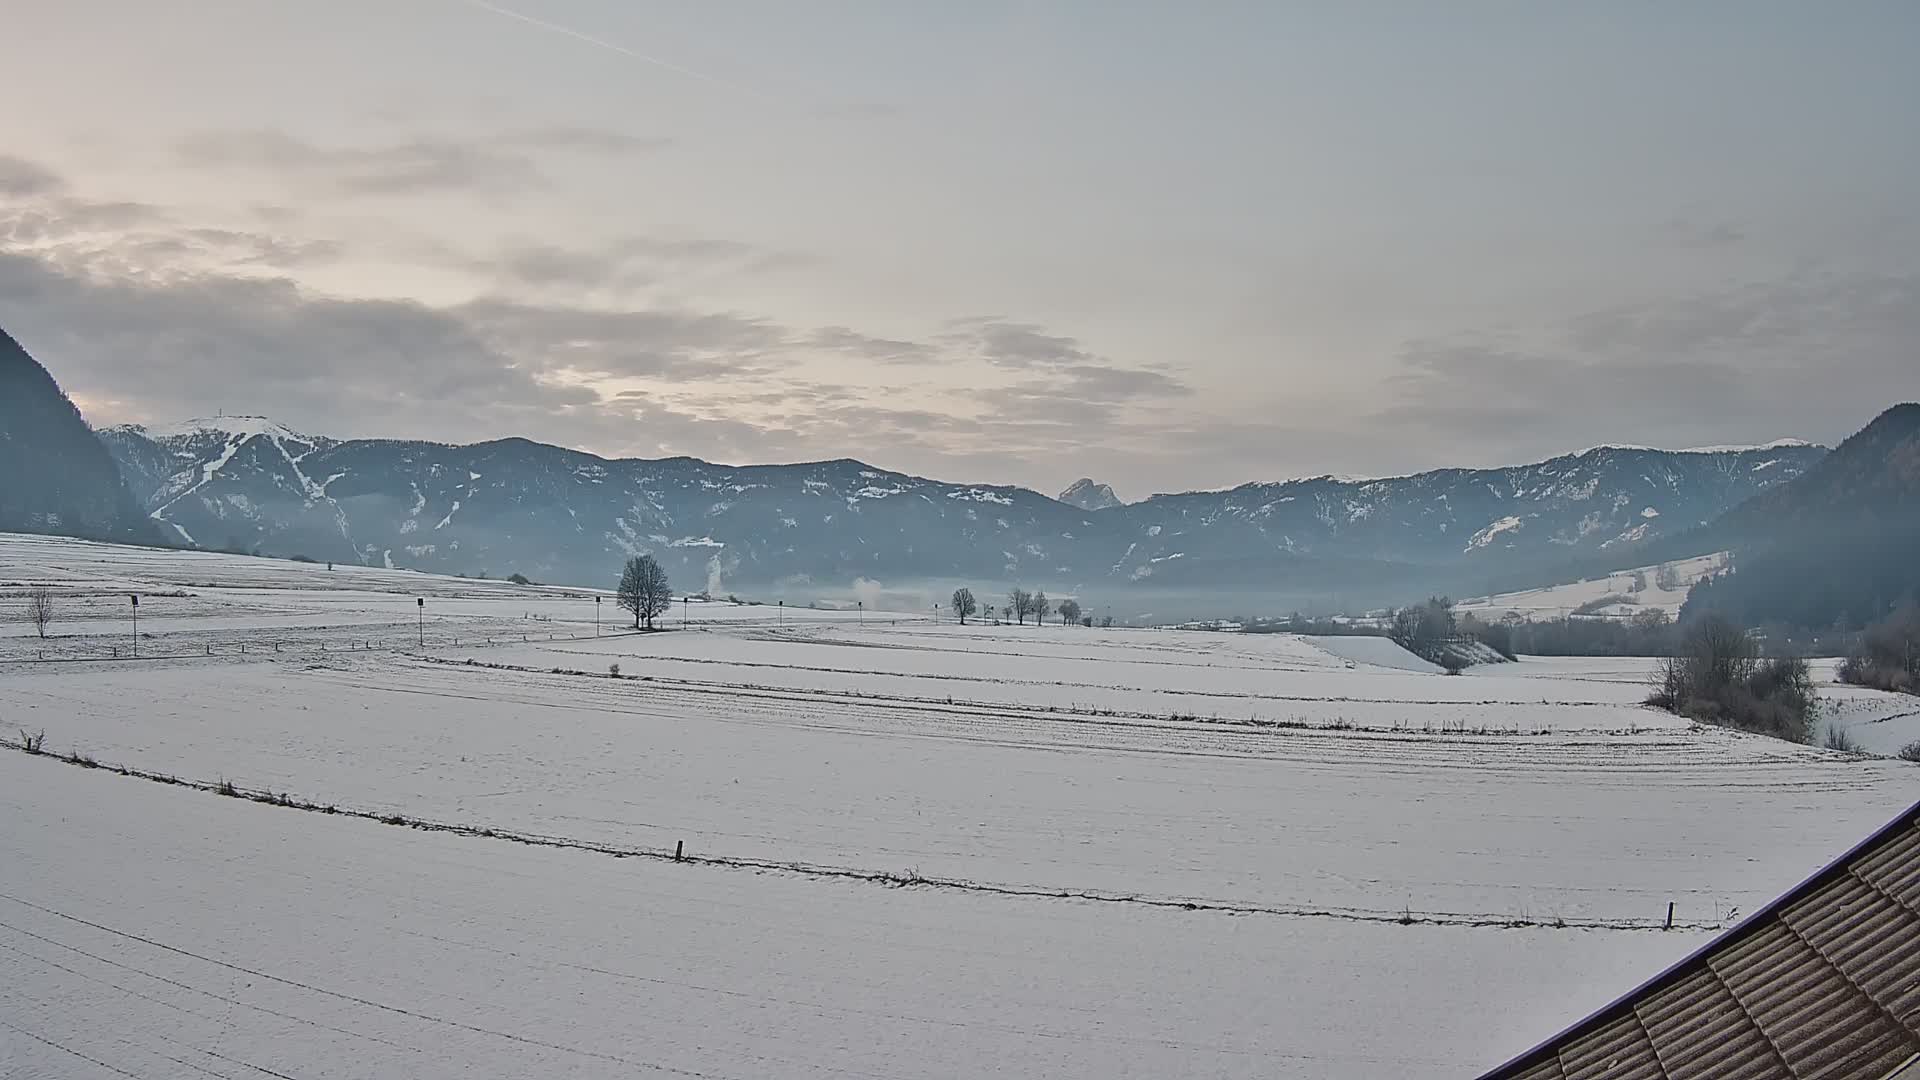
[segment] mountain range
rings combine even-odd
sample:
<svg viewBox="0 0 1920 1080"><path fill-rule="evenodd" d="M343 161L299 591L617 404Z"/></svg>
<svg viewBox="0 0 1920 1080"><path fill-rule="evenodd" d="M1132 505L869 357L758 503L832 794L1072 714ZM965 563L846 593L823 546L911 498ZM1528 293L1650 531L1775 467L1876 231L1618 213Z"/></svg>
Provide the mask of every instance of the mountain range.
<svg viewBox="0 0 1920 1080"><path fill-rule="evenodd" d="M387 440L345 440L302 434L261 417L215 417L166 428L112 427L99 433L151 518L185 544L474 574L519 572L543 581L596 581L628 554L653 553L679 583L716 590L842 588L856 579L1027 582L1066 592L1153 588L1312 587L1351 590L1377 582L1399 588L1438 571L1535 563L1622 547L1710 521L1742 500L1802 473L1824 450L1801 443L1682 452L1604 446L1530 465L1364 480L1324 477L1107 503L1091 483L1077 492L1104 504L1092 510L1017 487L945 483L842 460L792 465L724 466L691 459L617 460L517 439L463 445Z"/></svg>
<svg viewBox="0 0 1920 1080"><path fill-rule="evenodd" d="M802 464L727 466L690 459L612 459L517 438L462 445L305 434L260 417L215 417L167 426L102 429L75 462L104 447L110 459L95 462L90 531L151 527L179 545L502 577L512 573L559 583L605 584L628 554L654 554L679 588L795 596L843 593L857 582L902 586L1028 584L1066 595L1179 595L1214 609L1222 598L1291 605L1384 603L1429 588L1468 592L1491 579L1537 576L1572 560L1627 560L1631 552L1699 530L1755 496L1779 488L1817 465L1828 451L1793 439L1757 446L1681 450L1604 445L1530 464L1484 469L1444 469L1390 478L1317 477L1120 501L1108 486L1084 479L1054 499L1018 486L946 483L843 459ZM16 511L1 527L61 531L74 511ZM49 378L32 390L49 410L72 409ZM0 446L40 410L20 396ZM118 497L139 512L103 512Z"/></svg>

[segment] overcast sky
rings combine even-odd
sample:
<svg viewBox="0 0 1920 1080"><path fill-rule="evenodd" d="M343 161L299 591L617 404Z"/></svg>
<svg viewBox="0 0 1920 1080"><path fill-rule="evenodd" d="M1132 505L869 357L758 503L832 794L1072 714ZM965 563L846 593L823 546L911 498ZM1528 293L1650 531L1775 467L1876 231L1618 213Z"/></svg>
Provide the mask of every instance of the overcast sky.
<svg viewBox="0 0 1920 1080"><path fill-rule="evenodd" d="M587 0L65 0L10 4L0 42L0 322L48 366L96 425L249 411L320 433L470 441L516 434L622 457L685 454L732 463L851 457L928 476L1059 489L1085 473L1129 496L1330 472L1377 474L1533 460L1603 441L1678 446L1798 437L1835 442L1920 383L1920 3L1613 3L963 3Z"/></svg>

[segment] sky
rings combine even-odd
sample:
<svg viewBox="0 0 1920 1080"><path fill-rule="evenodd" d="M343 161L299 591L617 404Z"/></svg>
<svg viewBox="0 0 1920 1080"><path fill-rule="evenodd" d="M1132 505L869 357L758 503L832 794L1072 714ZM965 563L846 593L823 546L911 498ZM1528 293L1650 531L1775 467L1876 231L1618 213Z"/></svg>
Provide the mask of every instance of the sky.
<svg viewBox="0 0 1920 1080"><path fill-rule="evenodd" d="M517 435L615 456L689 455L733 464L853 457L922 476L1058 490L1084 474L1127 497L1333 472L1372 475L1526 462L1604 442L1680 447L1801 437L1832 444L1920 385L1920 5L1883 3L1169 3L549 0L66 0L12 5L0 49L11 104L0 113L0 323L46 365L96 426L248 412L322 435L473 441Z"/></svg>

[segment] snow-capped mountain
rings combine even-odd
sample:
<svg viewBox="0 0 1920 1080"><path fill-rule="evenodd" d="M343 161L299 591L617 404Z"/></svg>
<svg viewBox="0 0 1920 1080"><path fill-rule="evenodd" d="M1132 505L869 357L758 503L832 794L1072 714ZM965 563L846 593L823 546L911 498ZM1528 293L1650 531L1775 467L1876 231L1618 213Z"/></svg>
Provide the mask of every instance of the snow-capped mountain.
<svg viewBox="0 0 1920 1080"><path fill-rule="evenodd" d="M1403 590L1435 569L1502 567L1620 549L1709 520L1757 492L1798 475L1826 451L1803 443L1689 452L1603 447L1531 465L1361 481L1324 477L1156 497L1092 511L1018 487L952 484L881 470L853 460L736 467L689 459L617 460L517 439L461 446L393 440L338 440L301 434L261 418L221 417L161 429L113 428L99 433L151 515L183 543L471 574L520 572L547 581L594 583L610 579L625 554L646 552L661 558L678 586L741 590L776 583L841 588L854 579L1016 581L1069 589L1127 587Z"/></svg>
<svg viewBox="0 0 1920 1080"><path fill-rule="evenodd" d="M1057 496L1058 501L1083 510L1092 511L1108 509L1123 505L1111 486L1097 483L1089 478L1080 478Z"/></svg>
<svg viewBox="0 0 1920 1080"><path fill-rule="evenodd" d="M1827 452L1820 446L1785 440L1761 446L1677 451L1603 445L1535 464L1491 469L1447 469L1388 479L1322 477L1243 486L1229 491L1157 496L1127 508L1157 547L1180 548L1180 537L1198 532L1245 531L1267 548L1429 565L1466 561L1541 561L1579 554L1629 549L1653 538L1699 526L1761 491L1799 475Z"/></svg>

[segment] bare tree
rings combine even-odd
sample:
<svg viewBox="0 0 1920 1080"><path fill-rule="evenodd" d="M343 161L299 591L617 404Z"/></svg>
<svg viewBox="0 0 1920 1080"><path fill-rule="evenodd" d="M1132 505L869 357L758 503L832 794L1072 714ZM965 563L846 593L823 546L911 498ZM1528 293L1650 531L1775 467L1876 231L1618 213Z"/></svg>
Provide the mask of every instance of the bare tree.
<svg viewBox="0 0 1920 1080"><path fill-rule="evenodd" d="M664 570L650 554L628 558L617 591L617 606L634 613L636 629L653 629L655 619L670 608L672 597L671 585Z"/></svg>
<svg viewBox="0 0 1920 1080"><path fill-rule="evenodd" d="M1680 587L1680 581L1677 569L1670 563L1662 563L1656 571L1655 583L1658 588L1664 591L1674 591Z"/></svg>
<svg viewBox="0 0 1920 1080"><path fill-rule="evenodd" d="M1036 625L1041 625L1051 610L1051 604L1043 590L1032 596L1030 610L1034 616Z"/></svg>
<svg viewBox="0 0 1920 1080"><path fill-rule="evenodd" d="M965 625L967 618L975 613L978 609L978 604L974 595L969 588L961 587L952 594L952 605L959 618L961 625Z"/></svg>
<svg viewBox="0 0 1920 1080"><path fill-rule="evenodd" d="M1033 597L1027 590L1015 588L1010 591L1009 598L1009 611L1012 617L1016 617L1020 624L1024 625L1025 619L1032 609Z"/></svg>
<svg viewBox="0 0 1920 1080"><path fill-rule="evenodd" d="M1082 609L1077 600L1070 598L1060 602L1057 609L1063 625L1072 625L1081 621Z"/></svg>
<svg viewBox="0 0 1920 1080"><path fill-rule="evenodd" d="M39 638L44 639L48 636L48 628L54 618L54 607L51 591L43 586L33 590L29 595L27 607L27 617L34 627Z"/></svg>

